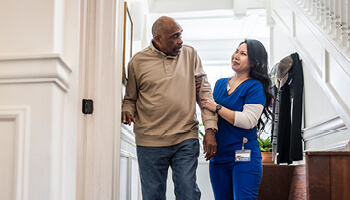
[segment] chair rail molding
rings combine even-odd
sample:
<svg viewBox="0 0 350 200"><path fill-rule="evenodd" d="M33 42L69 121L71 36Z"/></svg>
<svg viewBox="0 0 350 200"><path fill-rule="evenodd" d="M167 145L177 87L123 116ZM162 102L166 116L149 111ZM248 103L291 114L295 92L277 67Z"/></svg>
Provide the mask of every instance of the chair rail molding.
<svg viewBox="0 0 350 200"><path fill-rule="evenodd" d="M72 69L62 56L61 54L57 54L44 54L22 55L4 55L0 56L0 68L2 72L0 75L0 84L15 83L54 83L64 91L67 91L69 84L69 79Z"/></svg>
<svg viewBox="0 0 350 200"><path fill-rule="evenodd" d="M309 127L303 129L303 138L306 144L305 149L307 151L313 151L317 150L328 151L343 151L348 147L346 147L350 140L346 135L348 135L348 130L341 118L337 116L327 120ZM323 145L314 145L315 141L323 143Z"/></svg>

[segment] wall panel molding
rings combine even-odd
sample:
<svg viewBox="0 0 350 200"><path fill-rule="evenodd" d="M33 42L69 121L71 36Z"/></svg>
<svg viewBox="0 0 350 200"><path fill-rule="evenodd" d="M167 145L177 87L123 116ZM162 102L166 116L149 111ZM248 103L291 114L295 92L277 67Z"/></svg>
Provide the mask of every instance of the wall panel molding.
<svg viewBox="0 0 350 200"><path fill-rule="evenodd" d="M340 116L336 116L336 117L329 119L309 127L303 129L303 138L306 144L305 149L307 151L314 151L318 150L327 151L344 151L350 139L348 136L349 132L346 126Z"/></svg>
<svg viewBox="0 0 350 200"><path fill-rule="evenodd" d="M16 55L0 56L0 68L1 72L0 77L0 84L19 83L21 84L26 83L54 83L58 86L65 91L67 91L69 84L69 77L72 71L71 67L69 65L63 58L60 54L34 54L32 55Z"/></svg>
<svg viewBox="0 0 350 200"><path fill-rule="evenodd" d="M30 139L30 106L0 106L0 121L12 119L15 123L15 131L16 137L15 135L16 141L15 150L16 154L14 158L15 160L15 168L14 177L16 177L14 188L14 192L13 196L15 200L23 200L28 199L28 180L29 176L28 172L29 168L29 155L30 149L29 145Z"/></svg>
<svg viewBox="0 0 350 200"><path fill-rule="evenodd" d="M131 127L129 127L126 125L122 124L121 127L121 139L125 141L129 144L133 146L134 147L136 147L135 141L135 137L133 132L132 131Z"/></svg>
<svg viewBox="0 0 350 200"><path fill-rule="evenodd" d="M121 176L125 180L121 180L120 179L121 183L125 183L125 185L120 185L121 193L120 199L124 198L129 199L140 199L140 189L139 191L140 185L139 174L138 167L137 156L130 152L124 151L126 150L121 150L121 159L126 159L126 162L120 164L122 164L121 168L124 173L126 173L126 177L125 174Z"/></svg>
<svg viewBox="0 0 350 200"><path fill-rule="evenodd" d="M138 157L136 155L132 153L121 149L120 151L120 155L121 157L130 158L134 159Z"/></svg>
<svg viewBox="0 0 350 200"><path fill-rule="evenodd" d="M344 123L340 117L338 116L335 117L330 119L329 119L320 123L303 129L304 135L304 140L307 141L320 137L336 132L343 131L347 129Z"/></svg>

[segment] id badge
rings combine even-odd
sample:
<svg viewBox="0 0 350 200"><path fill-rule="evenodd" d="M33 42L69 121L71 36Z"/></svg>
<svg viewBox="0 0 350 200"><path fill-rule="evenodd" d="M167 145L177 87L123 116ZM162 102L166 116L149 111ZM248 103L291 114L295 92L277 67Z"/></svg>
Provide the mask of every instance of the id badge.
<svg viewBox="0 0 350 200"><path fill-rule="evenodd" d="M251 160L251 151L250 149L246 149L244 150L236 150L235 153L235 161L238 162L246 162Z"/></svg>

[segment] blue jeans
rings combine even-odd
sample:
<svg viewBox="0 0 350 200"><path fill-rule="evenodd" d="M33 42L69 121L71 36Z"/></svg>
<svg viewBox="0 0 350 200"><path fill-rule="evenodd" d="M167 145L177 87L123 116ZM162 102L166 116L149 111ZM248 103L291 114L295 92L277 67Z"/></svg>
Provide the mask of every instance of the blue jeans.
<svg viewBox="0 0 350 200"><path fill-rule="evenodd" d="M196 171L198 163L199 149L199 142L197 138L183 141L179 144L167 147L147 147L137 146L137 152L140 174L143 200L166 200L166 188L168 169L170 165L173 172L172 176L175 188L175 195L178 200L199 200L201 196L201 193L196 183Z"/></svg>
<svg viewBox="0 0 350 200"><path fill-rule="evenodd" d="M217 200L256 200L257 198L260 181L262 173L261 157L252 157L250 162L235 162L235 161L224 163L220 163L210 162L209 168L211 181L215 198Z"/></svg>

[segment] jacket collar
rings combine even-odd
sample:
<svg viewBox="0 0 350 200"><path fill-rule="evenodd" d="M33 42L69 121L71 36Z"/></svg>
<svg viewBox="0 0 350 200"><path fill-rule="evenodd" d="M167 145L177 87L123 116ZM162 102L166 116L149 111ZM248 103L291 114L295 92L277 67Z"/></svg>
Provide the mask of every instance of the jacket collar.
<svg viewBox="0 0 350 200"><path fill-rule="evenodd" d="M175 56L167 55L164 53L160 51L156 48L155 47L153 43L153 40L151 40L150 45L150 49L156 54L164 58L164 57L168 59L175 59L173 60L177 59L181 52L177 55Z"/></svg>

